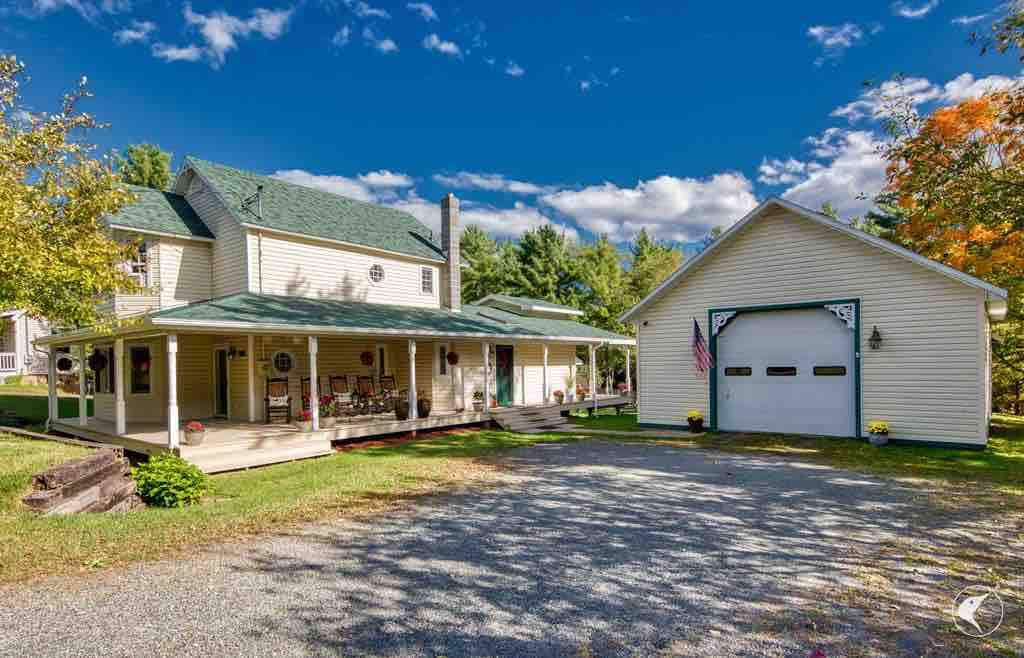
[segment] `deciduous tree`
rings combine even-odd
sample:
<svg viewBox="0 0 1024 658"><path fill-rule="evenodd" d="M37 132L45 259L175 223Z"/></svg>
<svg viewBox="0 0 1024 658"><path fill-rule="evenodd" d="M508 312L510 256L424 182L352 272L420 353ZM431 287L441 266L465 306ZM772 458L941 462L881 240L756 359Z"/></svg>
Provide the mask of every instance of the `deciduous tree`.
<svg viewBox="0 0 1024 658"><path fill-rule="evenodd" d="M162 190L168 189L172 178L171 165L172 155L156 146L148 143L129 145L124 157L117 159L117 168L124 182L131 184Z"/></svg>

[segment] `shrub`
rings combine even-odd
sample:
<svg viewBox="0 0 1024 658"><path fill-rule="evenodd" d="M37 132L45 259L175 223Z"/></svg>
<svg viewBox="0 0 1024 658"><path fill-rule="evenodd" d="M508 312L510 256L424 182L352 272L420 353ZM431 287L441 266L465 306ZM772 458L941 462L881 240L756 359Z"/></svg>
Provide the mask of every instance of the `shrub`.
<svg viewBox="0 0 1024 658"><path fill-rule="evenodd" d="M148 461L132 469L132 476L136 483L139 494L147 504L162 507L181 507L198 502L207 489L206 476L195 466L177 456L169 454L162 454L149 457Z"/></svg>
<svg viewBox="0 0 1024 658"><path fill-rule="evenodd" d="M869 433L883 435L887 435L889 432L889 426L887 422L882 420L873 420L868 422L868 429Z"/></svg>
<svg viewBox="0 0 1024 658"><path fill-rule="evenodd" d="M703 414L698 410L690 410L687 415L687 420L691 420L695 421L699 420L703 420Z"/></svg>

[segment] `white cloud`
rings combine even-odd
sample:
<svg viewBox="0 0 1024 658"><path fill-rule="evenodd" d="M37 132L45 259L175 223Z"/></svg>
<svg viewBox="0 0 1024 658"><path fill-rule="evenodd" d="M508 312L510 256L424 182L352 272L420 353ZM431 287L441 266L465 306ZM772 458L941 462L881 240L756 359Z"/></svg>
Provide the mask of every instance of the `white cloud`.
<svg viewBox="0 0 1024 658"><path fill-rule="evenodd" d="M411 2L406 5L408 10L418 13L422 19L428 22L440 20L437 14L431 5L425 2Z"/></svg>
<svg viewBox="0 0 1024 658"><path fill-rule="evenodd" d="M515 77L522 77L526 73L525 69L512 60L509 60L505 69L505 73L510 76Z"/></svg>
<svg viewBox="0 0 1024 658"><path fill-rule="evenodd" d="M823 54L815 60L815 64L819 66L829 59L837 59L848 49L862 40L865 36L862 28L856 24L847 22L840 25L829 26L825 25L815 25L807 29L807 34L823 49Z"/></svg>
<svg viewBox="0 0 1024 658"><path fill-rule="evenodd" d="M768 185L791 185L805 179L808 171L812 171L821 166L814 162L805 162L791 158L784 160L763 158L758 168L758 182Z"/></svg>
<svg viewBox="0 0 1024 658"><path fill-rule="evenodd" d="M127 12L132 8L132 0L102 0L99 5L89 0L31 0L27 5L15 6L14 11L29 18L37 18L66 8L74 11L87 21L95 24L102 14L115 14ZM0 7L0 14L7 11L7 7Z"/></svg>
<svg viewBox="0 0 1024 658"><path fill-rule="evenodd" d="M583 80L579 82L579 88L581 92L586 92L590 90L592 86L592 82L588 80Z"/></svg>
<svg viewBox="0 0 1024 658"><path fill-rule="evenodd" d="M194 44L181 47L163 43L157 43L152 46L151 52L154 57L169 62L176 62L180 61L195 62L199 61L203 56L203 49Z"/></svg>
<svg viewBox="0 0 1024 658"><path fill-rule="evenodd" d="M222 11L205 14L195 12L187 2L184 8L184 16L187 24L198 29L205 43L205 51L213 67L218 68L224 64L228 52L237 49L239 37L247 37L257 34L268 40L275 40L283 34L294 12L294 8L275 10L260 8L254 9L250 18L244 20Z"/></svg>
<svg viewBox="0 0 1024 658"><path fill-rule="evenodd" d="M462 57L462 52L459 46L455 43L451 41L443 41L436 33L432 33L423 39L422 45L426 49L436 51L449 56L456 57Z"/></svg>
<svg viewBox="0 0 1024 658"><path fill-rule="evenodd" d="M491 206L472 204L463 204L461 212L461 219L465 225L476 225L491 235L501 238L517 238L528 230L533 230L549 224L572 241L577 241L579 237L577 230L569 225L555 223L536 208L517 201L512 208L499 208Z"/></svg>
<svg viewBox="0 0 1024 658"><path fill-rule="evenodd" d="M343 47L350 43L352 32L350 25L345 25L336 31L332 38L331 43L336 47Z"/></svg>
<svg viewBox="0 0 1024 658"><path fill-rule="evenodd" d="M155 23L150 21L145 21L133 20L130 26L114 32L114 40L123 45L135 42L147 41L151 33L155 31L157 27Z"/></svg>
<svg viewBox="0 0 1024 658"><path fill-rule="evenodd" d="M412 187L415 183L414 179L406 174L392 171L385 169L369 172L358 176L358 180L362 183L370 187L377 188L403 188Z"/></svg>
<svg viewBox="0 0 1024 658"><path fill-rule="evenodd" d="M380 37L368 26L362 30L362 37L367 44L380 52L385 54L397 52L399 49L396 43L391 38Z"/></svg>
<svg viewBox="0 0 1024 658"><path fill-rule="evenodd" d="M886 184L885 162L879 152L881 142L869 131L845 131L838 129L830 129L819 138L812 138L807 141L817 145L815 150L829 159L824 163L818 163L813 170L809 168L805 179L787 189L783 195L787 199L816 210L829 201L844 218L861 215L873 207L872 199Z"/></svg>
<svg viewBox="0 0 1024 658"><path fill-rule="evenodd" d="M892 4L892 10L895 15L910 19L919 19L925 17L935 9L939 4L941 0L929 0L923 4L915 6L901 0Z"/></svg>
<svg viewBox="0 0 1024 658"><path fill-rule="evenodd" d="M897 80L889 80L876 87L864 91L858 99L833 110L830 116L845 118L851 124L865 118L878 119L885 115L887 106L895 100L901 98L906 99L915 106L941 98L943 92L926 78L905 78Z"/></svg>
<svg viewBox="0 0 1024 658"><path fill-rule="evenodd" d="M386 10L374 7L363 1L349 0L345 0L346 5L358 18L371 18L390 19L391 15Z"/></svg>
<svg viewBox="0 0 1024 658"><path fill-rule="evenodd" d="M952 103L958 103L968 99L980 97L986 93L1005 90L1021 82L1021 78L1011 78L999 75L993 75L978 79L969 73L964 73L943 85L942 100Z"/></svg>
<svg viewBox="0 0 1024 658"><path fill-rule="evenodd" d="M571 218L580 226L597 234L608 234L611 240L626 241L644 227L654 236L662 239L684 241L698 239L717 226L728 226L758 204L750 181L740 173L721 173L705 179L681 178L665 175L646 181L639 181L634 188L622 188L612 183L586 187L579 190L565 190L542 196L540 201Z"/></svg>
<svg viewBox="0 0 1024 658"><path fill-rule="evenodd" d="M432 179L441 185L456 189L473 189L497 192L505 192L523 195L538 195L554 192L557 188L550 186L543 186L528 182L510 179L500 174L460 171L453 174L435 174Z"/></svg>
<svg viewBox="0 0 1024 658"><path fill-rule="evenodd" d="M984 14L972 15L964 15L955 17L951 21L952 24L964 26L973 24L983 20L990 16L990 13L982 13Z"/></svg>

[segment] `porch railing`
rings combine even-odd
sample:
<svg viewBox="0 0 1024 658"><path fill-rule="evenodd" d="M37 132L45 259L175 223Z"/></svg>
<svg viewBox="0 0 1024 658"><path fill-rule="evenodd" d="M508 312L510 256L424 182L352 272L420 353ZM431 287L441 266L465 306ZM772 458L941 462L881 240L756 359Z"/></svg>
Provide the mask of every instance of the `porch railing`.
<svg viewBox="0 0 1024 658"><path fill-rule="evenodd" d="M17 357L16 353L8 352L0 352L0 372L8 372L17 370Z"/></svg>

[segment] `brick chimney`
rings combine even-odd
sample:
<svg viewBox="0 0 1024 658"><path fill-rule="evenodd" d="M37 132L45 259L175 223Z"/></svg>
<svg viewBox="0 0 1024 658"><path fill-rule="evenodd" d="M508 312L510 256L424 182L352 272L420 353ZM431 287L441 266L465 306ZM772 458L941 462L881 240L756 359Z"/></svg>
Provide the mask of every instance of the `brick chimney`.
<svg viewBox="0 0 1024 658"><path fill-rule="evenodd" d="M441 245L447 260L447 265L442 275L441 301L443 305L456 312L461 311L461 299L460 244L461 230L459 224L459 200L450 192L441 200Z"/></svg>

